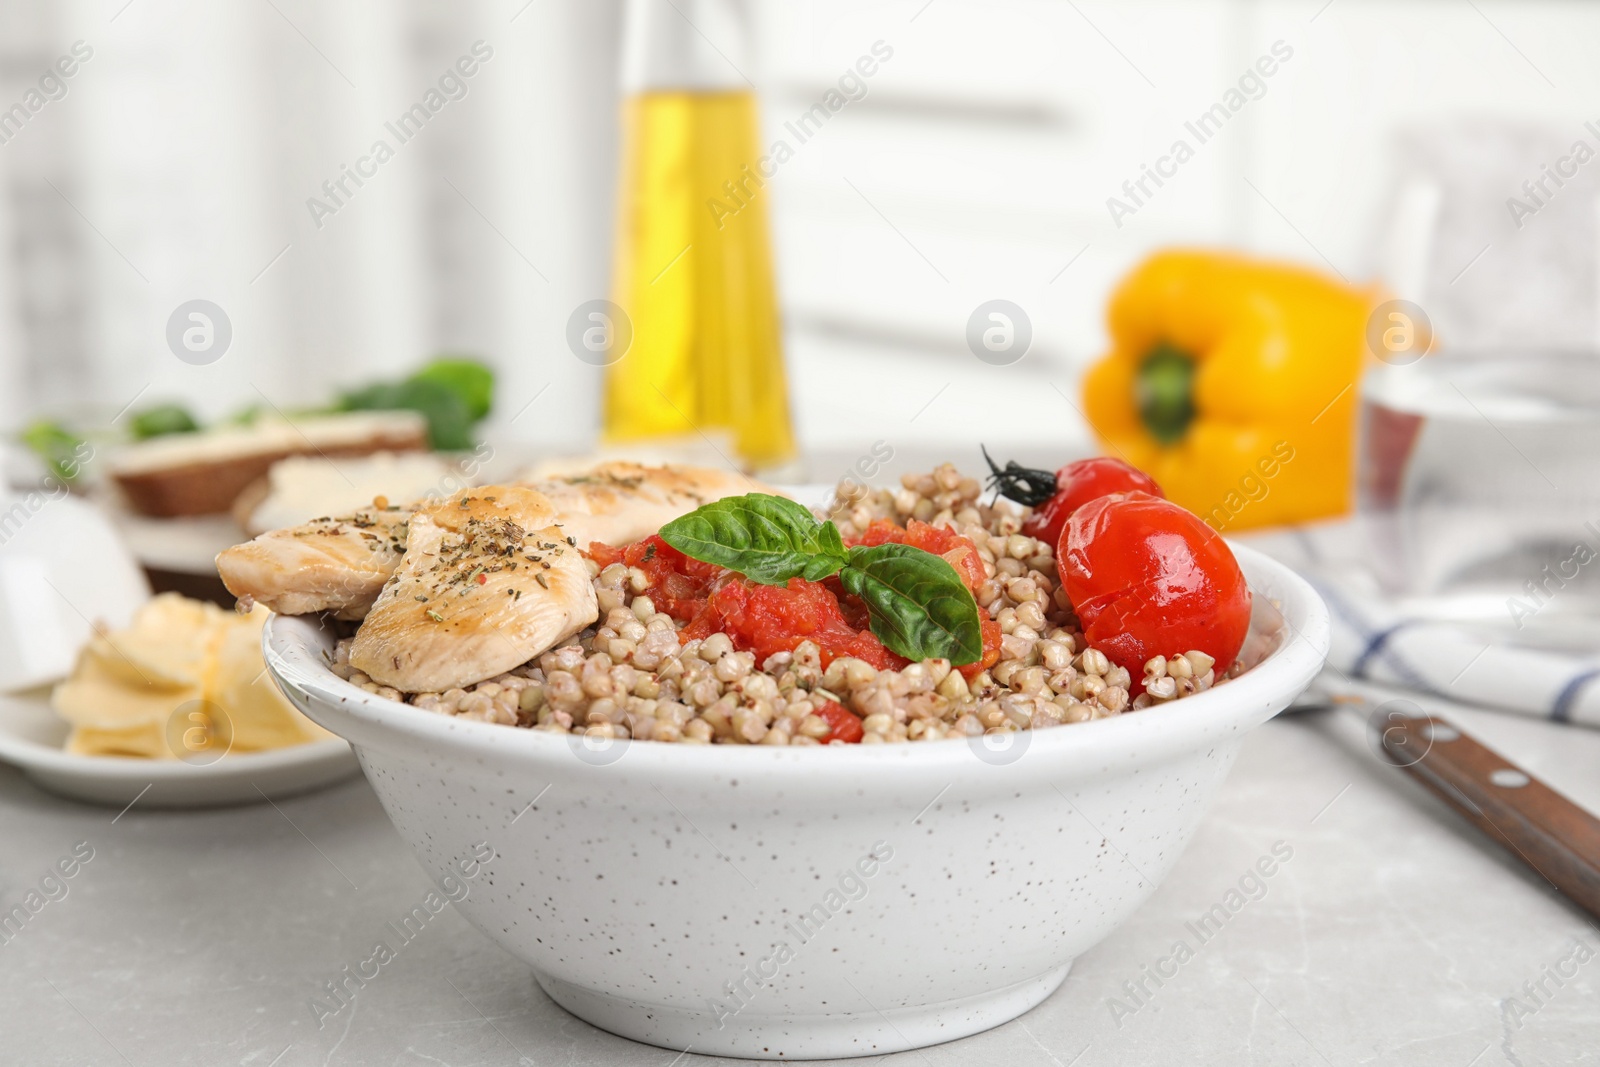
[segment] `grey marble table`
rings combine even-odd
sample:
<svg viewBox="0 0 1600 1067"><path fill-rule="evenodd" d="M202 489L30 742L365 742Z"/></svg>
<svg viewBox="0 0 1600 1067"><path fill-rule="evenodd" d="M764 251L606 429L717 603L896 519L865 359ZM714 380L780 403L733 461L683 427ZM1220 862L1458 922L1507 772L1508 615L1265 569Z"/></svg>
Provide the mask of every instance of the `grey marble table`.
<svg viewBox="0 0 1600 1067"><path fill-rule="evenodd" d="M1251 737L1216 805L1179 865L1126 926L1081 958L1061 990L1020 1020L963 1041L870 1061L942 1067L989 1063L1049 1067L1125 1064L1389 1064L1463 1066L1600 1063L1600 935L1590 921L1367 749L1360 720L1345 713L1312 713L1270 723ZM364 957L384 923L409 911L430 886L362 780L281 803L196 813L102 810L43 795L15 771L0 768L0 901L9 908L82 841L94 852L53 900L0 948L0 1063L15 1064L243 1065L286 1067L320 1064L577 1065L622 1064L661 1067L711 1061L617 1039L569 1016L539 992L527 969L446 909L339 1016L320 1028L308 1003L343 966ZM1590 809L1600 811L1600 733L1481 712L1451 711L1463 725ZM1191 925L1228 894L1277 843L1293 852L1269 880L1245 883L1246 904L1202 944ZM1180 939L1194 951L1179 964L1170 953ZM1157 986L1147 967L1170 975Z"/></svg>

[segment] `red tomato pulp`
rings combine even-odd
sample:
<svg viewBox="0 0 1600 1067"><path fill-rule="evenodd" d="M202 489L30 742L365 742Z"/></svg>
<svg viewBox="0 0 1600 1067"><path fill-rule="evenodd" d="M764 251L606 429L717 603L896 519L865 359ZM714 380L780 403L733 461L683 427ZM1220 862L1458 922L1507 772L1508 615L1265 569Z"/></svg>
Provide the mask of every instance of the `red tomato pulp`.
<svg viewBox="0 0 1600 1067"><path fill-rule="evenodd" d="M949 562L975 597L986 578L982 557L971 540L946 528L933 526L912 518L904 528L883 519L874 520L860 537L851 539L848 543L872 546L887 543L907 544L939 556ZM970 678L998 662L1002 632L1000 627L981 607L978 612L983 641L983 653L977 662L956 667L965 677Z"/></svg>
<svg viewBox="0 0 1600 1067"><path fill-rule="evenodd" d="M679 634L681 642L704 638L715 632L726 632L737 649L754 653L758 664L776 652L791 651L806 639L817 643L824 667L840 655L858 658L879 669L903 668L909 661L889 650L870 632L866 606L845 592L835 577L819 583L793 578L784 586L763 585L685 556L655 534L643 540L620 548L595 542L588 552L602 568L618 562L644 571L650 580L646 593L659 610L686 624ZM945 558L974 593L985 579L982 558L969 538L913 520L904 528L880 519L851 544L874 545L893 542L920 548ZM978 662L957 668L969 678L998 661L1001 629L980 610L984 653Z"/></svg>
<svg viewBox="0 0 1600 1067"><path fill-rule="evenodd" d="M764 585L684 555L655 534L643 540L620 548L594 542L588 554L603 567L619 562L644 571L650 581L646 592L657 609L686 624L679 632L680 642L704 638L715 632L727 633L737 650L755 653L757 665L776 652L791 651L806 639L817 643L824 667L839 655L859 658L879 669L904 666L908 662L888 650L865 627L863 607L858 626L847 620L838 595L825 584L795 578L783 586Z"/></svg>

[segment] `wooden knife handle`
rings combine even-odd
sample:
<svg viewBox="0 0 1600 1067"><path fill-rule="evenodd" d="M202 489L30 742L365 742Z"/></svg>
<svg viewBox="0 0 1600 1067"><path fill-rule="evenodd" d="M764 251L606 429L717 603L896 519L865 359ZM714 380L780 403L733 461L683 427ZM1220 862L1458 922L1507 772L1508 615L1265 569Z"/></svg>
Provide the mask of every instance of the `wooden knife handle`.
<svg viewBox="0 0 1600 1067"><path fill-rule="evenodd" d="M1393 717L1374 725L1379 746L1390 759L1590 914L1600 918L1600 820L1445 720L1432 717Z"/></svg>

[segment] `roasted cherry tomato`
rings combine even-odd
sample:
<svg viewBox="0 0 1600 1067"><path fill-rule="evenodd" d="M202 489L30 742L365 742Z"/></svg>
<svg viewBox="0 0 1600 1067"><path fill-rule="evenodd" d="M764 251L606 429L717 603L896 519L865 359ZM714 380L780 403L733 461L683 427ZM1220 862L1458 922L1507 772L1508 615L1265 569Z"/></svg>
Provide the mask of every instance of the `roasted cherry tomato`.
<svg viewBox="0 0 1600 1067"><path fill-rule="evenodd" d="M1212 656L1218 678L1233 663L1247 635L1251 612L1251 596L1239 566L1224 540L1196 515L1169 501L1141 492L1108 495L1087 503L1073 513L1058 543L1057 568L1089 643L1129 671L1137 690L1145 662L1154 657L1197 650Z"/></svg>
<svg viewBox="0 0 1600 1067"><path fill-rule="evenodd" d="M862 720L835 701L824 701L815 713L830 725L831 731L827 737L821 739L824 744L835 739L847 743L859 743L864 735Z"/></svg>
<svg viewBox="0 0 1600 1067"><path fill-rule="evenodd" d="M1038 508L1023 522L1022 533L1051 544L1058 543L1067 521L1078 508L1093 500L1110 494L1139 491L1158 497L1164 496L1158 484L1144 472L1119 459L1107 457L1097 457L1070 462L1056 472L1056 493Z"/></svg>

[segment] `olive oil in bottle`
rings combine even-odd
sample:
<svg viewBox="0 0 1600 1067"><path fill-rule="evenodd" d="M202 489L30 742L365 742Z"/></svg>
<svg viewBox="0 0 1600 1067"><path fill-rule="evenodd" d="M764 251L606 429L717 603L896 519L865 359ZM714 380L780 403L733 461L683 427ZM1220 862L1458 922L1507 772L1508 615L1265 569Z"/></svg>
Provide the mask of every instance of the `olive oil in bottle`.
<svg viewBox="0 0 1600 1067"><path fill-rule="evenodd" d="M759 171L759 117L756 96L735 65L700 33L700 27L728 51L744 34L737 7L723 0L680 1L681 13L662 0L635 0L630 5L624 66L623 145L612 297L632 322L632 342L624 358L606 368L603 419L605 443L731 447L737 460L754 469L774 467L793 458L794 450L772 264L765 182Z"/></svg>

